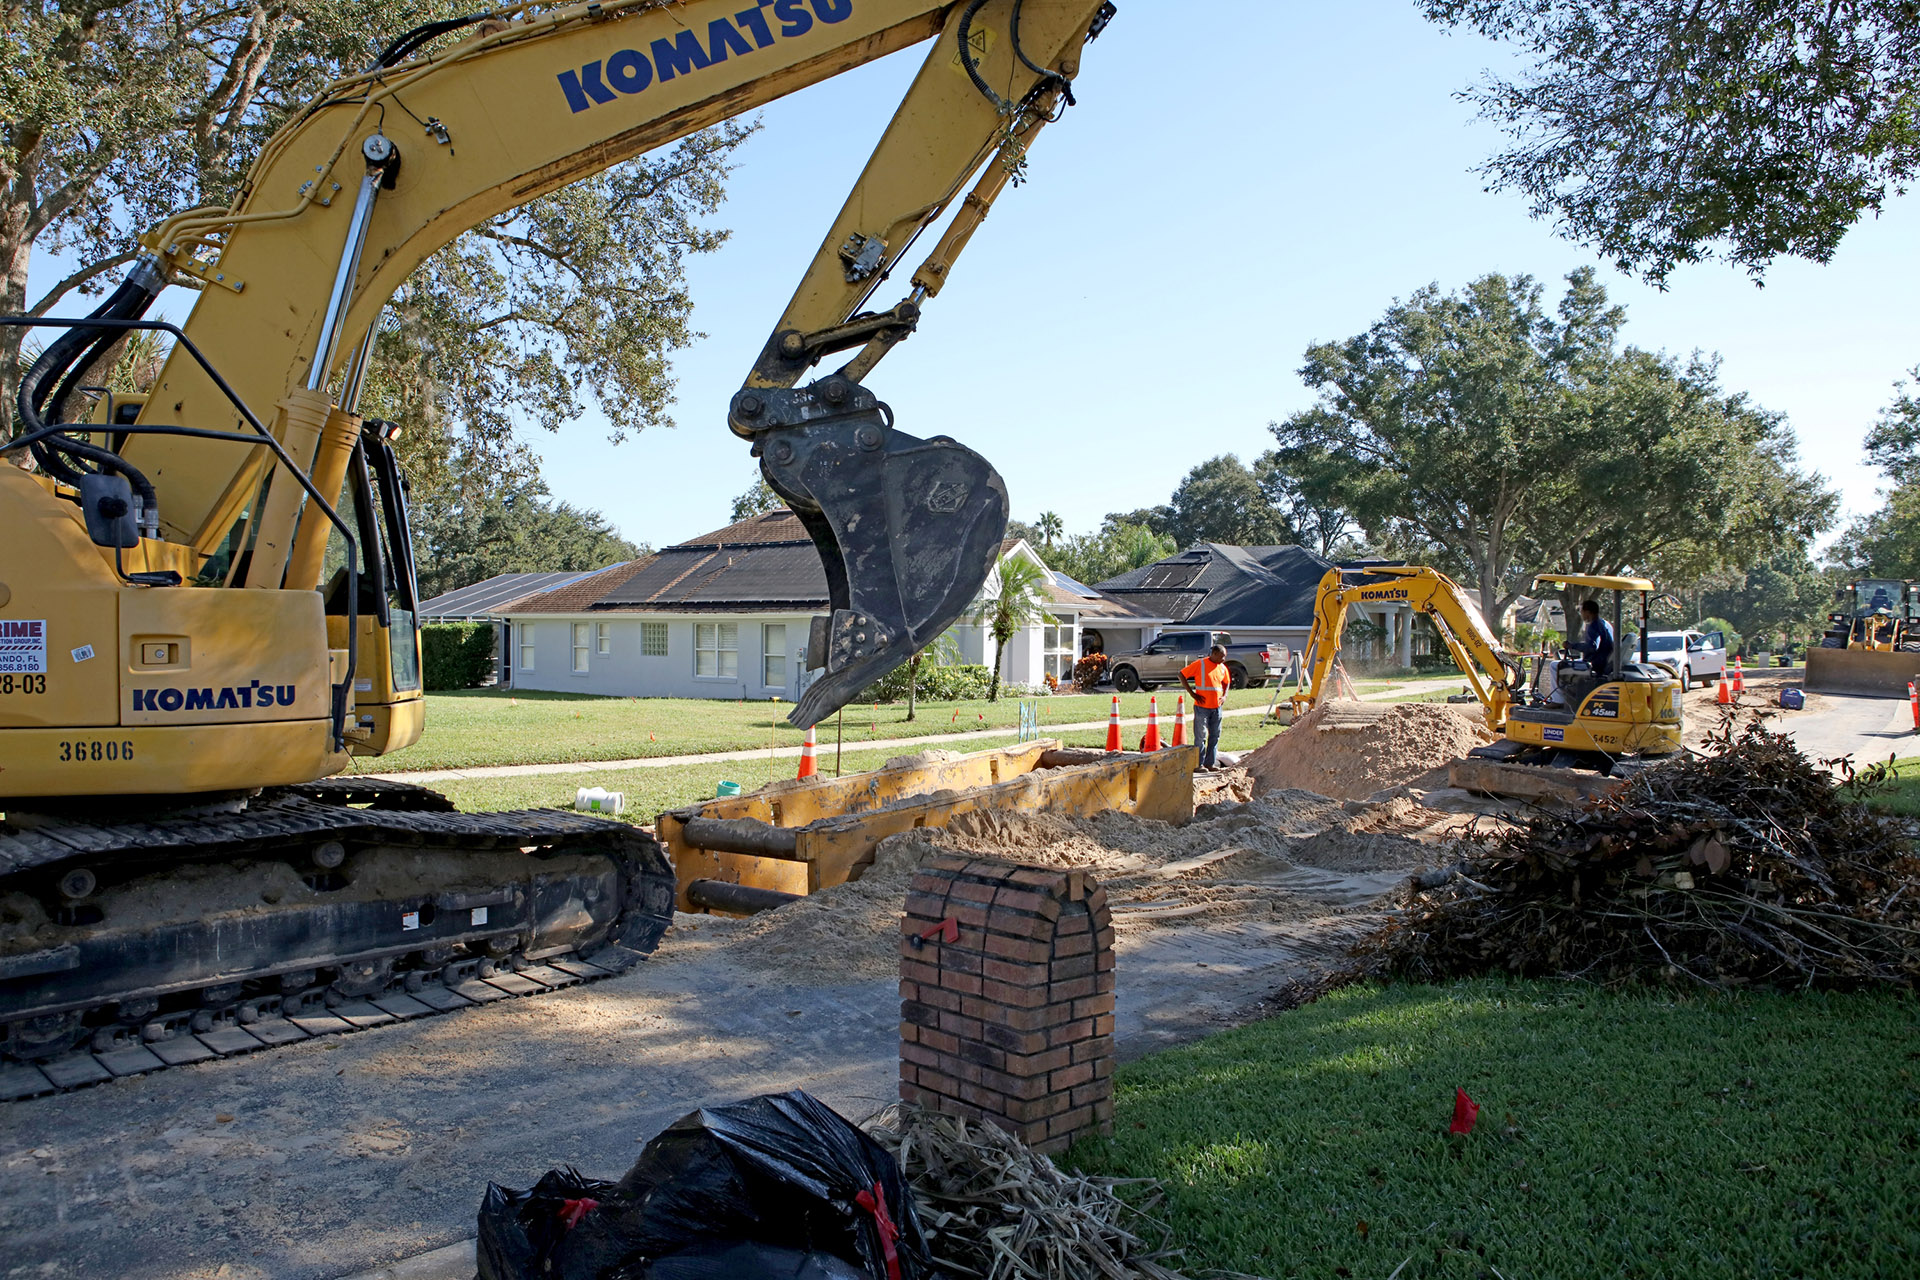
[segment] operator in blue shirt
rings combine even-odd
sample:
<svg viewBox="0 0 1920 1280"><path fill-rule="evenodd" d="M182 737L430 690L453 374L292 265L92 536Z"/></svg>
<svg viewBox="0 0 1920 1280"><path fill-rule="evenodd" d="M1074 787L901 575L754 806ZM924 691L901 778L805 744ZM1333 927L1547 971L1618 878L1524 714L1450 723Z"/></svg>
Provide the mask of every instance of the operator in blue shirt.
<svg viewBox="0 0 1920 1280"><path fill-rule="evenodd" d="M1599 604L1593 599L1588 599L1579 607L1584 624L1582 640L1578 648L1596 673L1607 674L1611 672L1616 641L1611 626L1601 617Z"/></svg>

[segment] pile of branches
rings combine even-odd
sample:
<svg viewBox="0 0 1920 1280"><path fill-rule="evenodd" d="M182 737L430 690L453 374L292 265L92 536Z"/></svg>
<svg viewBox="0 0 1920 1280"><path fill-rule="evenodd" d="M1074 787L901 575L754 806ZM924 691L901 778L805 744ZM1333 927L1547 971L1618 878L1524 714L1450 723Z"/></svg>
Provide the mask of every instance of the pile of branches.
<svg viewBox="0 0 1920 1280"><path fill-rule="evenodd" d="M1906 822L1874 814L1863 801L1889 781L1884 764L1855 774L1845 761L1809 761L1789 738L1751 724L1738 734L1729 723L1701 754L1642 770L1621 790L1573 813L1544 814L1485 842L1437 886L1413 890L1408 910L1355 948L1363 972L1424 980L1495 972L1579 978L1609 984L1662 979L1713 987L1853 988L1876 984L1915 985L1920 976L1920 865Z"/></svg>
<svg viewBox="0 0 1920 1280"><path fill-rule="evenodd" d="M931 1252L946 1274L992 1280L1184 1280L1162 1263L1171 1257L1165 1224L1151 1216L1161 1194L1153 1181L1101 1178L1067 1174L1014 1137L989 1124L973 1124L907 1103L887 1108L862 1127L897 1158L911 1188ZM1130 1189L1126 1200L1117 1193L1122 1186Z"/></svg>

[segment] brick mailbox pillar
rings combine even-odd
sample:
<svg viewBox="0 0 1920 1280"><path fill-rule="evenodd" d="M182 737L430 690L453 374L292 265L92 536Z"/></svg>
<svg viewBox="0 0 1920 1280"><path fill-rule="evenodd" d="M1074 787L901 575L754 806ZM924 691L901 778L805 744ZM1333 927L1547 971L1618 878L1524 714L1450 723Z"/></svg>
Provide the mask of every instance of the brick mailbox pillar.
<svg viewBox="0 0 1920 1280"><path fill-rule="evenodd" d="M901 1099L974 1122L992 1122L1043 1153L1064 1150L1076 1137L1111 1132L1114 1007L1113 931L1105 893L1087 873L945 856L926 863L910 885L901 937Z"/></svg>

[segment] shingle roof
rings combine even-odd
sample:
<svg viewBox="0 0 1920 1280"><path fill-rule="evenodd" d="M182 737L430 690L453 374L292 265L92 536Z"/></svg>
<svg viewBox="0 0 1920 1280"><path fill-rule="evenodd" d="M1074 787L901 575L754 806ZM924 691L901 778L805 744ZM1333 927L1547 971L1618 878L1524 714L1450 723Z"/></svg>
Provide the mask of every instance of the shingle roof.
<svg viewBox="0 0 1920 1280"><path fill-rule="evenodd" d="M810 538L799 518L787 508L779 508L772 511L753 516L675 545L675 549L700 547L707 548L721 545L738 546L787 542L810 542Z"/></svg>
<svg viewBox="0 0 1920 1280"><path fill-rule="evenodd" d="M421 603L419 610L422 618L475 617L498 611L497 607L535 592L545 591L588 576L591 571L560 571L556 572L515 573L496 575L474 584L443 593Z"/></svg>
<svg viewBox="0 0 1920 1280"><path fill-rule="evenodd" d="M1300 546L1239 547L1226 544L1203 543L1096 585L1102 592L1172 621L1230 629L1236 627L1307 627L1312 623L1316 586L1332 564Z"/></svg>

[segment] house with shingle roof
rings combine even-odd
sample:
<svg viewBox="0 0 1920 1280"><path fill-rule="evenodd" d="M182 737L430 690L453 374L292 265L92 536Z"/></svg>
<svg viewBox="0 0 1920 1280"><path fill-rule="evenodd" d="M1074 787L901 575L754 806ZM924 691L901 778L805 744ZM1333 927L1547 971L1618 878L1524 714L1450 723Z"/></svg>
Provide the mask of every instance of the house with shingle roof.
<svg viewBox="0 0 1920 1280"><path fill-rule="evenodd" d="M506 602L494 611L505 620L511 681L518 688L628 696L793 699L806 684L805 649L811 618L828 610L828 585L816 549L799 518L784 508L743 520L635 560ZM1083 631L1097 624L1149 629L1159 621L1134 605L1108 597L1049 572L1049 623L1028 627L1009 644L1002 676L1011 684L1038 684L1049 671L1066 681L1080 652ZM984 626L964 619L951 630L962 662L990 664L994 652ZM1025 556L1046 567L1024 540L1012 539L1002 554Z"/></svg>

